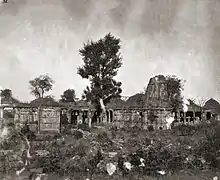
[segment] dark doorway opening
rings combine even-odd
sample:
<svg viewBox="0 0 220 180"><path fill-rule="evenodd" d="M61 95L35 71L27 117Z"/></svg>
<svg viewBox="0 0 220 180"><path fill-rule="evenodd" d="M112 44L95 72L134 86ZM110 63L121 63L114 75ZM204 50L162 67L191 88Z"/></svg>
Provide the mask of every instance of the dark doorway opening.
<svg viewBox="0 0 220 180"><path fill-rule="evenodd" d="M206 120L210 120L211 118L211 112L207 112L206 115Z"/></svg>
<svg viewBox="0 0 220 180"><path fill-rule="evenodd" d="M88 117L88 111L86 110L84 111L83 112L82 119L83 117L83 123L85 123L85 122Z"/></svg>
<svg viewBox="0 0 220 180"><path fill-rule="evenodd" d="M110 114L108 110L106 110L107 122L109 122L109 115L110 117L109 113Z"/></svg>
<svg viewBox="0 0 220 180"><path fill-rule="evenodd" d="M184 112L180 112L180 122L184 122Z"/></svg>
<svg viewBox="0 0 220 180"><path fill-rule="evenodd" d="M201 117L202 113L200 112L195 112L195 117L199 117L199 120L201 120Z"/></svg>
<svg viewBox="0 0 220 180"><path fill-rule="evenodd" d="M60 113L60 127L64 127L68 125L69 124L67 116L66 110L61 110Z"/></svg>
<svg viewBox="0 0 220 180"><path fill-rule="evenodd" d="M110 110L110 122L113 122L113 112L114 111Z"/></svg>
<svg viewBox="0 0 220 180"><path fill-rule="evenodd" d="M177 118L177 112L174 112L174 120L176 123L178 119Z"/></svg>
<svg viewBox="0 0 220 180"><path fill-rule="evenodd" d="M192 122L194 121L193 116L193 111L187 111L186 114L187 119L191 120L189 121Z"/></svg>
<svg viewBox="0 0 220 180"><path fill-rule="evenodd" d="M73 110L71 113L71 124L76 125L77 125L77 119L79 118L77 118L79 115L79 111L77 110Z"/></svg>
<svg viewBox="0 0 220 180"><path fill-rule="evenodd" d="M93 116L92 117L92 123L98 123L99 113L98 111L95 111Z"/></svg>

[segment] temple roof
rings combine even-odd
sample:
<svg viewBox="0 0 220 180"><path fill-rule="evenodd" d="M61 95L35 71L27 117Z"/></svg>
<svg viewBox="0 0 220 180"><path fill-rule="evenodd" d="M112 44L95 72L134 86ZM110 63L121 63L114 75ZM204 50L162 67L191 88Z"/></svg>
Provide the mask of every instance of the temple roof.
<svg viewBox="0 0 220 180"><path fill-rule="evenodd" d="M128 108L130 107L143 108L144 106L145 95L140 93L136 94L130 97L125 103L125 107L129 107Z"/></svg>
<svg viewBox="0 0 220 180"><path fill-rule="evenodd" d="M219 102L212 98L210 99L205 103L204 108L204 109L209 110L210 110L215 113L218 114L220 114L220 106Z"/></svg>
<svg viewBox="0 0 220 180"><path fill-rule="evenodd" d="M61 105L52 98L50 97L46 97L44 98L38 98L30 102L30 106L47 106L58 107Z"/></svg>
<svg viewBox="0 0 220 180"><path fill-rule="evenodd" d="M13 97L2 97L1 104L8 105L12 105L12 106L16 105L20 103L20 101Z"/></svg>
<svg viewBox="0 0 220 180"><path fill-rule="evenodd" d="M200 106L195 103L191 100L189 98L188 102L189 100L189 105L187 105L188 109L188 111L200 111L204 108Z"/></svg>

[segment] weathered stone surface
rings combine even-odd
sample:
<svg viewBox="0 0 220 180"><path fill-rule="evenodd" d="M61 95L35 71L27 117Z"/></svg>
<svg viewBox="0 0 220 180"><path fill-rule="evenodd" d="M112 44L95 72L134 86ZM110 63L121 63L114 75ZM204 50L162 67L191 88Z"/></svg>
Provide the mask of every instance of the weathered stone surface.
<svg viewBox="0 0 220 180"><path fill-rule="evenodd" d="M160 75L158 76L156 76L150 79L149 83L147 87L147 89L145 93L145 106L150 107L158 107L162 108L164 107L168 107L168 96L167 89L166 78L164 76Z"/></svg>

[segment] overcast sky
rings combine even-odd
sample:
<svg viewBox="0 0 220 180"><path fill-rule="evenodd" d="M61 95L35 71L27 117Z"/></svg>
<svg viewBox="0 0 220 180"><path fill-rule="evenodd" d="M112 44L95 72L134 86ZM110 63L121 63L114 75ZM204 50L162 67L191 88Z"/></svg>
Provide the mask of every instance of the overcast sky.
<svg viewBox="0 0 220 180"><path fill-rule="evenodd" d="M66 88L74 88L79 97L88 82L82 79L77 73L77 67L81 65L82 61L78 51L82 47L83 43L90 39L96 40L102 37L109 32L116 36L121 38L122 42L123 65L119 72L117 79L123 83L123 95L129 96L139 92L148 84L150 77L159 74L173 74L185 80L185 89L184 93L187 98L195 97L208 98L212 97L220 100L219 89L220 91L220 24L220 0L215 0L97 0L9 0L9 4L0 4L0 85L4 88L11 88L13 92L14 96L22 100L30 100L34 97L29 93L29 86L28 81L38 76L47 72L55 80L56 84L51 93L58 98Z"/></svg>

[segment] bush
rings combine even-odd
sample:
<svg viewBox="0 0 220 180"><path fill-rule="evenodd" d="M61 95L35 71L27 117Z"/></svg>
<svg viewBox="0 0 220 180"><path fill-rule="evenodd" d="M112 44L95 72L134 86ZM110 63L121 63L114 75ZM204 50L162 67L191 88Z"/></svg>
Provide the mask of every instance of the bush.
<svg viewBox="0 0 220 180"><path fill-rule="evenodd" d="M97 135L97 140L101 145L102 146L107 148L108 147L114 146L113 145L113 143L109 136L110 136L109 133L108 133L104 130L100 130Z"/></svg>
<svg viewBox="0 0 220 180"><path fill-rule="evenodd" d="M138 133L140 133L143 129L135 125L135 126L132 127L127 130L133 134Z"/></svg>
<svg viewBox="0 0 220 180"><path fill-rule="evenodd" d="M36 139L36 136L34 132L30 130L29 125L25 124L25 125L26 126L22 127L21 132L23 134L27 137L28 140L32 140Z"/></svg>
<svg viewBox="0 0 220 180"><path fill-rule="evenodd" d="M118 131L118 130L117 126L112 126L110 129L111 134L113 138L116 138Z"/></svg>
<svg viewBox="0 0 220 180"><path fill-rule="evenodd" d="M201 130L199 130L203 132L203 136L200 141L197 148L196 147L195 153L199 156L204 158L206 162L207 165L211 168L220 168L220 160L219 162L220 154L219 150L220 148L220 131L219 133L220 126L218 122L212 122L211 124L203 123L203 127L202 125L198 126L202 129Z"/></svg>
<svg viewBox="0 0 220 180"><path fill-rule="evenodd" d="M173 135L183 136L187 136L192 135L196 133L198 128L197 128L194 126L182 124L183 125L180 125L173 127Z"/></svg>
<svg viewBox="0 0 220 180"><path fill-rule="evenodd" d="M90 144L87 140L83 139L78 139L80 140L77 140L74 146L74 151L75 153L73 154L78 155L81 157L85 156L88 151L89 151L90 145Z"/></svg>
<svg viewBox="0 0 220 180"><path fill-rule="evenodd" d="M72 133L72 134L74 137L74 138L78 140L79 139L83 138L83 132L82 132L78 130L74 130Z"/></svg>
<svg viewBox="0 0 220 180"><path fill-rule="evenodd" d="M147 127L148 131L152 132L150 131L154 131L154 127L151 125L150 125Z"/></svg>
<svg viewBox="0 0 220 180"><path fill-rule="evenodd" d="M88 124L79 124L78 127L78 129L82 129L81 130L90 132L90 129Z"/></svg>

